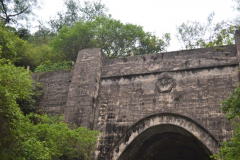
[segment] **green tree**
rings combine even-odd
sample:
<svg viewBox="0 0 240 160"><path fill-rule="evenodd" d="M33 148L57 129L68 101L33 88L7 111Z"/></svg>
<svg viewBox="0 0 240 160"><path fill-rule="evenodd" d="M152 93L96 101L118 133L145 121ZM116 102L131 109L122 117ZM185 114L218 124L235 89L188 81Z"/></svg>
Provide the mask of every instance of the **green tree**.
<svg viewBox="0 0 240 160"><path fill-rule="evenodd" d="M44 22L40 21L38 21L39 25L38 26L38 30L34 33L28 38L28 41L35 46L47 45L52 40L55 35L56 37L56 34L52 32L51 31L50 29L46 27Z"/></svg>
<svg viewBox="0 0 240 160"><path fill-rule="evenodd" d="M48 23L50 24L52 31L56 33L65 25L69 27L72 27L75 22L82 21L88 21L93 19L98 16L102 16L106 15L107 10L105 5L101 3L101 0L95 1L85 1L83 6L80 2L79 0L65 0L64 3L65 6L67 10L64 12L65 11L61 11L57 13L57 17L51 18L49 22Z"/></svg>
<svg viewBox="0 0 240 160"><path fill-rule="evenodd" d="M19 107L18 106L17 100L31 99L33 94L32 91L32 81L29 74L25 69L16 67L15 66L11 64L9 60L1 59L0 60L0 118L2 122L1 124L1 128L5 128L4 129L0 131L4 133L8 133L12 131L11 129L12 129L16 128L22 117L23 117ZM2 138L5 134L4 134L0 137Z"/></svg>
<svg viewBox="0 0 240 160"><path fill-rule="evenodd" d="M109 58L129 56L131 51L135 54L146 54L160 52L165 51L167 46L169 45L170 38L170 34L165 34L161 40L153 34L148 32L144 32L141 26L130 24L124 24L117 20L107 17L97 17L95 20L83 22L84 21L76 22L72 28L66 26L61 29L56 37L52 40L50 44L52 47L55 54L58 59L54 60L61 61L66 60L75 61L79 50L86 48L98 47L103 49L103 51Z"/></svg>
<svg viewBox="0 0 240 160"><path fill-rule="evenodd" d="M20 38L24 40L28 40L31 36L30 30L29 30L25 28L20 28L18 29L17 29L16 33L18 36Z"/></svg>
<svg viewBox="0 0 240 160"><path fill-rule="evenodd" d="M240 159L240 124L239 120L240 116L240 86L237 87L237 88L233 90L233 91L227 99L226 97L226 100L222 102L222 104L221 108L224 114L225 113L227 115L227 119L230 120L234 128L233 135L233 136L230 141L224 141L221 145L220 149L220 153L216 154L213 156L215 159L232 160L236 160Z"/></svg>
<svg viewBox="0 0 240 160"><path fill-rule="evenodd" d="M21 33L21 29L20 28L20 33L16 33L16 31L11 28L4 26L4 25L0 20L0 35L1 57L7 59L11 60L16 66L29 66L32 71L38 66L44 62L50 60L52 48L47 44L51 41L52 37L49 33L45 33L45 31L40 30L33 35L29 35L27 31L27 33L19 34ZM25 29L23 29L23 32L25 32ZM30 42L26 41L29 40ZM23 39L28 39L26 40Z"/></svg>
<svg viewBox="0 0 240 160"><path fill-rule="evenodd" d="M72 131L67 124L62 122L64 117L60 116L49 116L45 114L41 115L31 114L21 119L22 123L20 127L18 127L12 132L11 137L7 136L1 141L4 146L0 146L1 150L0 152L1 158L6 160L11 159L43 159L49 160L63 158L71 160L77 158L82 158L83 157L89 159L91 154L95 147L99 133L98 131L91 131L86 128L82 127L75 127Z"/></svg>
<svg viewBox="0 0 240 160"><path fill-rule="evenodd" d="M177 27L177 35L178 41L182 44L182 48L185 49L193 49L201 47L209 47L225 45L229 45L234 44L234 34L237 27L233 25L229 25L230 21L223 21L216 24L212 23L215 14L211 13L208 18L206 24L195 21L189 21Z"/></svg>
<svg viewBox="0 0 240 160"><path fill-rule="evenodd" d="M39 7L39 3L38 0L0 0L0 19L6 24L12 23L16 23L20 20L28 20L28 19L30 15L33 15L33 10Z"/></svg>
<svg viewBox="0 0 240 160"><path fill-rule="evenodd" d="M49 61L53 55L52 54L52 47L49 46L49 43L53 38L56 34L50 31L43 23L39 21L38 30L34 33L27 39L30 44L31 44L32 48L31 52L28 52L27 57L29 57L31 60L31 70L33 71L35 70L37 66L41 65L47 61Z"/></svg>
<svg viewBox="0 0 240 160"><path fill-rule="evenodd" d="M30 100L34 94L33 88L34 90L33 81L29 73L24 68L16 67L8 60L0 59L0 126L1 130L0 135L0 155L1 159L8 160L17 159L15 160L34 159L42 159L46 160L57 159L64 157L68 159L78 158L82 157L89 158L91 153L94 149L99 132L95 131L91 131L86 128L80 127L76 127L72 130L67 126L69 125L63 122L63 116L49 116L45 114L40 115L36 114L30 114L25 117L23 113L20 109L19 100Z"/></svg>
<svg viewBox="0 0 240 160"><path fill-rule="evenodd" d="M101 3L101 0L97 0L99 1L85 1L83 7L80 8L81 14L81 19L86 20L84 21L89 21L94 19L95 17L99 17L106 16L107 14L108 9L107 9L105 5Z"/></svg>
<svg viewBox="0 0 240 160"><path fill-rule="evenodd" d="M3 23L0 20L0 35L1 39L0 40L0 44L2 47L2 52L1 57L7 59L11 60L12 62L16 63L20 62L24 54L25 53L26 53L29 48L28 43L25 41L19 38L13 31L8 29L8 27L5 27Z"/></svg>

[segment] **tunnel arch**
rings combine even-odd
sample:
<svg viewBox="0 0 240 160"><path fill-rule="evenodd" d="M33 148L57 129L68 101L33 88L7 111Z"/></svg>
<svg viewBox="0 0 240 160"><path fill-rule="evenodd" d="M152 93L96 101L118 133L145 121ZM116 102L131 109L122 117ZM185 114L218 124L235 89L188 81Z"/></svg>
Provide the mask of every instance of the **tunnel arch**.
<svg viewBox="0 0 240 160"><path fill-rule="evenodd" d="M108 153L109 158L114 160L121 159L127 160L125 155L128 154L129 159L137 159L133 157L137 155L143 154L142 150L135 154L131 151L131 156L127 150L131 149L131 147L134 147L135 142L138 142L135 147L140 147L141 143L151 143L147 145L150 147L154 146L159 147L163 147L154 143L164 138L164 143L160 143L168 145L166 140L175 139L179 142L175 143L177 141L172 141L175 145L170 146L171 149L174 150L174 147L178 147L178 144L182 144L183 152L186 152L188 147L188 149L193 150L191 153L197 152L199 146L202 152L208 156L219 151L218 141L204 128L193 120L187 117L178 114L170 113L162 113L149 116L139 121L130 127L127 131L113 147L109 154ZM195 143L193 144L186 146L187 143ZM146 156L145 154L141 156ZM142 159L138 157L139 160ZM152 143L148 142L151 141Z"/></svg>

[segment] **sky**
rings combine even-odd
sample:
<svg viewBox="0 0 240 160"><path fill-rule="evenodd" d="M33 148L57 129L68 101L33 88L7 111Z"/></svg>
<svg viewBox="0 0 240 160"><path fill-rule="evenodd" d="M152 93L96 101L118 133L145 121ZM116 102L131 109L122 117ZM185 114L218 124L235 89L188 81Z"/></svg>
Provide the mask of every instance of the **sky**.
<svg viewBox="0 0 240 160"><path fill-rule="evenodd" d="M162 34L167 33L171 33L171 39L170 46L167 51L172 51L182 49L176 37L177 32L176 27L188 21L198 21L203 23L207 23L207 18L211 12L215 12L214 21L212 22L216 23L221 21L235 18L238 13L233 8L235 2L231 0L102 0L102 3L105 4L113 18L119 20L124 23L131 23L137 25L143 26L144 31L151 32L155 33L158 37L162 37ZM63 4L63 0L43 0L44 3L41 10L37 11L38 18L44 21L48 21L49 17L56 15L57 12L64 9Z"/></svg>

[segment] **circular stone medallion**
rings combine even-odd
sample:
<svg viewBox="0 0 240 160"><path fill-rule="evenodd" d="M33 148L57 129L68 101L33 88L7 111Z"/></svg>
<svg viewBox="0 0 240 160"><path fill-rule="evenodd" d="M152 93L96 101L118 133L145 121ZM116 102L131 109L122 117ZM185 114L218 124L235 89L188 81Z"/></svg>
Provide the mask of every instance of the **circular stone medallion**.
<svg viewBox="0 0 240 160"><path fill-rule="evenodd" d="M172 87L172 79L166 78L161 78L163 79L159 79L156 84L157 88L160 93L169 92L171 91Z"/></svg>

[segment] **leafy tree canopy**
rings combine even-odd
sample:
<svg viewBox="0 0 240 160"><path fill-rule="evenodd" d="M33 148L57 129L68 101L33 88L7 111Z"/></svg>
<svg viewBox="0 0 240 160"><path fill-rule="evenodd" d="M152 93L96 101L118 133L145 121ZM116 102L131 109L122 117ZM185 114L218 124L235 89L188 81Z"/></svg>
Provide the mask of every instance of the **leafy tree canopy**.
<svg viewBox="0 0 240 160"><path fill-rule="evenodd" d="M196 21L189 21L177 27L177 37L179 42L183 45L182 48L185 49L193 49L201 47L209 47L227 45L234 44L235 37L234 39L234 37L235 31L238 27L234 25L228 25L231 23L228 21L223 21L219 23L215 24L212 23L215 13L214 15L214 12L209 15L206 25Z"/></svg>
<svg viewBox="0 0 240 160"><path fill-rule="evenodd" d="M0 0L0 18L5 24L18 23L19 20L28 20L30 15L33 15L33 10L39 7L40 5L38 4L40 4L38 0Z"/></svg>
<svg viewBox="0 0 240 160"><path fill-rule="evenodd" d="M38 66L46 61L50 60L52 49L48 44L51 40L53 36L49 34L44 31L40 30L33 35L29 35L27 30L23 29L19 29L17 32L10 27L5 26L0 22L0 46L1 58L5 58L6 59L11 60L11 62L17 66L29 66L32 71ZM23 39L27 39L32 42L31 43L25 40Z"/></svg>
<svg viewBox="0 0 240 160"><path fill-rule="evenodd" d="M25 54L29 48L28 43L25 41L21 39L11 30L9 30L9 28L4 26L4 25L0 20L0 35L1 39L0 40L0 44L2 47L2 52L1 57L7 59L11 60L12 62L17 63L21 61L24 56L24 52Z"/></svg>
<svg viewBox="0 0 240 160"><path fill-rule="evenodd" d="M88 21L92 20L96 17L101 16L105 16L107 11L107 9L105 5L101 3L101 0L95 1L84 1L84 3L82 6L79 0L65 0L64 2L64 6L65 4L67 10L65 12L63 11L57 13L57 17L51 18L49 22L48 23L50 24L52 31L56 33L57 32L65 25L69 27L72 27L75 22L82 21Z"/></svg>
<svg viewBox="0 0 240 160"><path fill-rule="evenodd" d="M71 130L66 123L63 123L63 117L56 116L52 117L45 114L40 115L34 114L24 115L20 108L19 100L30 100L34 94L33 89L33 82L29 73L23 68L12 65L9 60L0 59L0 126L1 130L0 135L0 158L6 160L17 159L47 159L45 160L57 159L64 157L68 159L78 158L82 157L89 158L95 146L99 132L95 131L90 131L86 128L80 127Z"/></svg>
<svg viewBox="0 0 240 160"><path fill-rule="evenodd" d="M40 64L35 64L35 60L34 53L36 53L36 48L35 48L26 41L20 38L19 37L16 33L14 29L14 32L11 28L4 26L4 25L0 20L0 34L1 40L0 38L1 54L1 58L4 58L9 60L14 64L17 66L31 66L31 68L33 68L37 65L39 65Z"/></svg>
<svg viewBox="0 0 240 160"><path fill-rule="evenodd" d="M124 24L117 20L115 20L109 17L96 17L95 20L83 22L84 21L76 22L72 28L65 26L60 30L58 34L50 43L53 49L58 61L67 60L73 61L76 59L78 51L82 49L87 48L97 47L102 48L104 53L110 58L117 57L128 56L132 52L137 55L138 54L146 54L159 52L166 51L166 48L169 44L170 38L170 34L165 34L161 40L153 34L148 32L144 32L142 27L137 25L129 24Z"/></svg>

